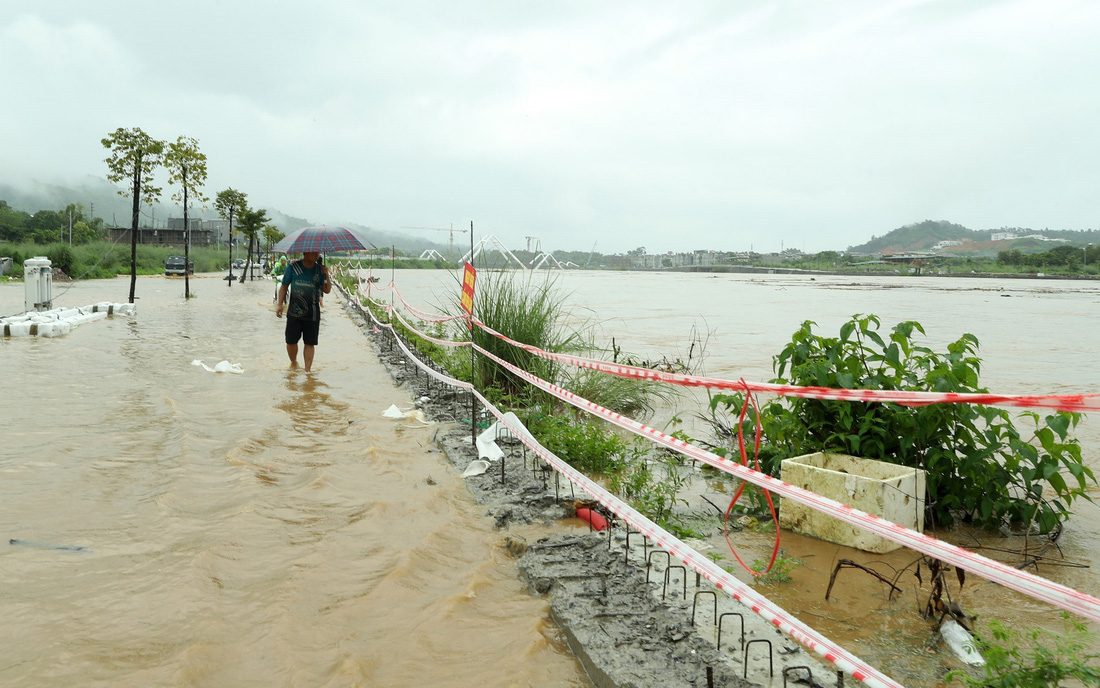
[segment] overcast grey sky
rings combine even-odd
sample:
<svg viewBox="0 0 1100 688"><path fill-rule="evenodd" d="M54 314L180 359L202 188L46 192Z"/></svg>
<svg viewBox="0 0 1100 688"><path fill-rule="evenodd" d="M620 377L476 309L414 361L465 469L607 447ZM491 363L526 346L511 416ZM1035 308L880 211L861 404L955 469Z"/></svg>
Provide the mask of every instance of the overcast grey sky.
<svg viewBox="0 0 1100 688"><path fill-rule="evenodd" d="M148 3L114 0L42 0L0 12L1 181L73 181L106 173L100 139L119 127L140 127L157 138L196 137L209 160L208 196L229 186L247 193L252 204L330 224L353 222L392 231L404 226L474 227L519 248L533 235L547 248L618 252L645 245L650 252L710 248L726 250L841 249L910 222L944 218L977 229L1012 226L1082 229L1100 227L1100 3L1093 0L817 0L681 2L619 1L373 2L350 0Z"/></svg>

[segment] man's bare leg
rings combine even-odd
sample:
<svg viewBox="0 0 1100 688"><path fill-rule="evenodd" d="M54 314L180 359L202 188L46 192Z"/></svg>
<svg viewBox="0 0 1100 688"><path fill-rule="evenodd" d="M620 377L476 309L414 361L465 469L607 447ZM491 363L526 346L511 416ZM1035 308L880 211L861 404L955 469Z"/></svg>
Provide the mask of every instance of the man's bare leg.
<svg viewBox="0 0 1100 688"><path fill-rule="evenodd" d="M297 367L298 344L287 344L287 351L292 367ZM309 359L313 358L310 354ZM307 364L307 371L308 369L308 362Z"/></svg>
<svg viewBox="0 0 1100 688"><path fill-rule="evenodd" d="M315 347L311 345L305 344L303 346L304 368L305 372L310 372L314 356L314 351Z"/></svg>

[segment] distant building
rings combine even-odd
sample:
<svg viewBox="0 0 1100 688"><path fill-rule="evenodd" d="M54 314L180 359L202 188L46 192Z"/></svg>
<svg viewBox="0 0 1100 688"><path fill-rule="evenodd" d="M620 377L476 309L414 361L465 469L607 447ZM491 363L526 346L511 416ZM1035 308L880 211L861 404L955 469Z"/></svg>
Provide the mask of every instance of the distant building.
<svg viewBox="0 0 1100 688"><path fill-rule="evenodd" d="M181 218L178 229L154 228L143 227L138 230L137 243L143 244L177 246L183 247L187 239L184 232ZM190 246L207 246L217 243L212 231L200 229L192 229L190 236ZM129 227L123 228L108 228L108 232L112 240L121 243L128 244L131 240L131 231Z"/></svg>
<svg viewBox="0 0 1100 688"><path fill-rule="evenodd" d="M953 246L959 246L964 242L952 240L943 240L938 242L931 247L931 250L936 251L945 248Z"/></svg>
<svg viewBox="0 0 1100 688"><path fill-rule="evenodd" d="M1068 240L1064 239L1050 238L1045 236L1041 234L1032 234L1030 235L1022 236L1021 239L1030 239L1047 242L1067 242Z"/></svg>
<svg viewBox="0 0 1100 688"><path fill-rule="evenodd" d="M991 241L1014 240L1018 238L1018 235L1014 232L992 232L990 240Z"/></svg>
<svg viewBox="0 0 1100 688"><path fill-rule="evenodd" d="M169 217L167 221L167 229L172 230L184 230L184 219L181 217ZM188 217L188 223L192 231L198 231L202 229L202 221L201 217Z"/></svg>
<svg viewBox="0 0 1100 688"><path fill-rule="evenodd" d="M211 220L203 220L202 225L202 230L211 232L214 238L214 241L220 244L226 244L229 240L229 221L222 219L215 219Z"/></svg>
<svg viewBox="0 0 1100 688"><path fill-rule="evenodd" d="M229 221L222 219L205 220L201 218L188 217L188 223L193 233L198 232L209 232L212 243L226 244L229 240ZM177 230L182 232L184 228L184 222L182 217L169 217L167 227L170 230Z"/></svg>
<svg viewBox="0 0 1100 688"><path fill-rule="evenodd" d="M718 263L718 256L716 252L711 250L695 250L693 253L693 265L713 265Z"/></svg>

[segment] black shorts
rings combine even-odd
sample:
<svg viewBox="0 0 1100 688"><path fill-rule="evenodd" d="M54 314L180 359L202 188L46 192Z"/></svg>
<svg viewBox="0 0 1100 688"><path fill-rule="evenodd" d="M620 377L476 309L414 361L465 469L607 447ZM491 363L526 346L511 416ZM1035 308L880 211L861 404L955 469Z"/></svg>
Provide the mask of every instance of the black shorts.
<svg viewBox="0 0 1100 688"><path fill-rule="evenodd" d="M305 345L312 346L316 346L318 342L319 326L319 321L300 319L287 317L286 321L285 338L286 344L291 345L296 345L301 337Z"/></svg>

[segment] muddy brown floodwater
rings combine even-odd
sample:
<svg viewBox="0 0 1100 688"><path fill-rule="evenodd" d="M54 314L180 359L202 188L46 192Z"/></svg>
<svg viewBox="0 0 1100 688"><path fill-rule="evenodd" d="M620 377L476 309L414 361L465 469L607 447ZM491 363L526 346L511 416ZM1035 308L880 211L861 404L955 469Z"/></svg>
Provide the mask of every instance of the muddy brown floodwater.
<svg viewBox="0 0 1100 688"><path fill-rule="evenodd" d="M652 360L699 355L690 342L705 344L704 372L729 379L767 380L772 377L771 362L803 320L815 320L818 333L835 336L841 323L856 312L880 315L884 331L903 320L918 320L928 332L927 344L940 351L964 333L976 334L981 344L981 384L994 392L1013 394L1100 393L1100 367L1096 366L1094 343L1100 339L1100 283L1070 281L929 277L858 278L773 275L726 275L581 271L560 273L553 277L573 308L573 322L598 322L597 341L610 349L611 337L622 350ZM890 579L919 556L906 548L884 555L869 554L782 531L782 555L794 562L789 583L755 583L759 589L802 620L909 687L942 687L945 672L961 666L933 633L934 625L917 613L927 600L929 581L926 567L919 583L910 568L898 579L902 592L890 595L887 586L858 569L842 569L828 601L823 598L835 564L842 557L875 569ZM1095 596L1100 593L1100 505L1080 501L1052 557L1057 560L1032 572ZM951 598L981 621L995 618L1015 628L1041 627L1061 631L1059 610L973 575L960 588L953 572L948 574ZM716 512L701 497L725 508L734 487L695 468L682 495L692 512L707 515L697 523L714 554L746 583L753 578L738 565L720 530ZM452 302L457 280L451 272L398 270L394 274L405 298L418 307L437 310ZM938 537L1015 565L1021 558L1000 550L1023 550L1024 540L961 527L934 532ZM661 428L675 415L691 435L707 436L696 415L706 407L705 395L685 394L675 405L660 410L650 424ZM745 564L770 558L775 532L749 528L732 533L729 539ZM1100 476L1100 418L1086 416L1076 430L1087 464ZM1100 653L1100 641L1094 637L1092 650ZM385 283L391 271L377 271Z"/></svg>
<svg viewBox="0 0 1100 688"><path fill-rule="evenodd" d="M288 367L270 281L227 286L218 275L192 279L196 299L184 303L182 279L139 277L137 316L88 323L57 339L0 339L4 387L0 410L0 685L25 686L585 686L590 684L548 618L546 601L526 592L492 522L472 501L464 483L429 444L433 428L383 419L388 405L410 406L409 392L397 389L336 301L327 305L313 376ZM129 280L54 284L57 306L125 301ZM0 314L22 313L23 285L0 285ZM196 359L212 366L223 359L242 365L243 375L217 374L191 364Z"/></svg>
<svg viewBox="0 0 1100 688"><path fill-rule="evenodd" d="M524 589L499 533L431 443L433 428L381 418L388 405L410 406L410 392L395 388L354 325L334 301L326 312L313 376L288 369L269 282L227 286L218 275L193 279L197 299L184 303L181 279L140 278L137 316L90 323L59 339L0 339L5 384L0 442L0 685L21 685L585 686L589 683L548 619L547 604ZM647 358L687 356L693 328L706 336L706 373L727 378L768 379L771 360L801 321L810 317L831 333L852 313L878 313L887 327L904 318L923 322L936 348L968 331L982 340L983 385L1003 393L1100 392L1092 345L1100 336L1100 290L1087 283L938 279L850 279L584 272L559 277L579 319L599 320L605 340ZM889 574L913 562L913 552L871 555L783 532L783 555L795 563L790 582L755 585L810 625L908 686L940 686L943 672L957 666L919 615L928 584L903 574L900 595L856 569L843 570L828 602L823 595L836 560L847 558ZM1065 560L1088 568L1042 566L1039 574L1096 596L1100 508L1082 503L1059 544ZM954 598L968 611L1018 627L1059 625L1055 609L971 576ZM724 507L733 486L692 468L684 494L713 553L745 580L702 496ZM458 284L452 273L404 270L396 276L408 299L425 308L452 301ZM58 306L125 300L127 279L54 285ZM769 555L773 533L747 528L730 536L746 564ZM937 535L960 545L1018 549L1022 542L954 528ZM693 434L702 400L688 396L658 413L653 425L678 415ZM1096 470L1100 433L1093 418L1077 428L1088 464ZM23 285L0 285L0 314L22 311ZM242 365L243 375L209 373L190 362L226 360ZM528 525L521 536L533 542L542 530Z"/></svg>

